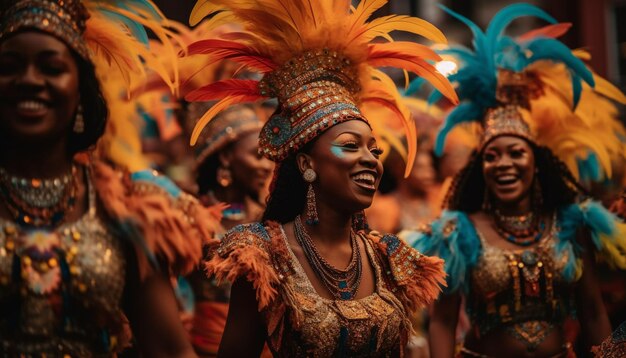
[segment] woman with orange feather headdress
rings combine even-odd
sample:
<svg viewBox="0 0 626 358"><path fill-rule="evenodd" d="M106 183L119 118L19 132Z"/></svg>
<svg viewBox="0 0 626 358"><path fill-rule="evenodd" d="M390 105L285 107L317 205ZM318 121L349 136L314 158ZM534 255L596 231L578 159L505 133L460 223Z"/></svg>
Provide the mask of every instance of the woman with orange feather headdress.
<svg viewBox="0 0 626 358"><path fill-rule="evenodd" d="M409 313L431 302L437 295L442 281L442 261L425 256L405 245L393 235L384 235L367 229L362 210L370 205L382 174L381 152L376 143L376 128L385 128L383 118L366 118L362 105L374 103L389 108L406 129L409 146L407 158L411 164L415 155L415 128L390 78L374 67L389 66L402 68L425 78L454 102L458 99L449 82L427 62L440 58L432 50L414 42L394 42L388 34L394 30L409 31L439 42L446 41L440 31L423 20L406 16L385 16L368 22L369 17L387 1L383 0L364 0L352 8L350 1L280 0L236 1L198 1L191 17L192 24L210 14L242 25L244 29L194 43L187 49L190 54L204 53L216 60L229 59L263 75L260 81L236 79L219 81L197 89L186 96L188 100L220 100L199 120L190 142L195 143L202 129L217 113L233 104L270 97L278 99L279 107L260 131L259 153L277 163L263 222L235 227L216 245L210 247L206 267L207 273L217 279L233 281L229 313L219 354L227 356L250 356L260 354L265 340L275 356L402 356L411 327ZM372 43L379 36L388 42Z"/></svg>

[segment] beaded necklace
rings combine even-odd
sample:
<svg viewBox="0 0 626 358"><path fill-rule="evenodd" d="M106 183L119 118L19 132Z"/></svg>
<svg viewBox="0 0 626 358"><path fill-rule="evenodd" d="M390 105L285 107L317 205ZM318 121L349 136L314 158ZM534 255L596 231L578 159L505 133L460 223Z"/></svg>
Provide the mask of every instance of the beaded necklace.
<svg viewBox="0 0 626 358"><path fill-rule="evenodd" d="M13 219L20 225L35 227L53 227L59 224L64 218L66 213L72 209L76 200L77 189L76 174L77 170L74 165L70 171L60 177L48 179L26 178L15 176L8 173L4 168L0 168L0 192Z"/></svg>
<svg viewBox="0 0 626 358"><path fill-rule="evenodd" d="M355 297L357 291L361 281L362 263L360 252L360 246L356 234L351 230L351 239L352 255L351 260L345 270L338 269L326 261L318 251L314 243L302 223L300 215L298 215L294 221L295 236L297 241L302 248L305 255L311 266L316 274L330 293L338 300L349 300Z"/></svg>
<svg viewBox="0 0 626 358"><path fill-rule="evenodd" d="M493 213L495 221L495 228L499 235L511 243L521 246L529 246L539 241L541 238L545 229L545 223L541 220L532 212L522 215L506 216L500 213L496 208Z"/></svg>

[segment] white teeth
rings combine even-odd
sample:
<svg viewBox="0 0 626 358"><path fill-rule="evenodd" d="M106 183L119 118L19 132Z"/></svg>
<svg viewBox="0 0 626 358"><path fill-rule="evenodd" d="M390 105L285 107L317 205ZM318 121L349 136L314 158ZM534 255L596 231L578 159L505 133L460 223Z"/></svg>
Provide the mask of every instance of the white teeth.
<svg viewBox="0 0 626 358"><path fill-rule="evenodd" d="M38 111L42 110L46 108L46 104L40 101L34 100L24 100L26 101L21 101L17 103L17 108L21 110L30 111Z"/></svg>
<svg viewBox="0 0 626 358"><path fill-rule="evenodd" d="M353 176L354 180L359 181L361 181L371 185L375 184L376 179L373 174L365 173L364 174L360 174Z"/></svg>

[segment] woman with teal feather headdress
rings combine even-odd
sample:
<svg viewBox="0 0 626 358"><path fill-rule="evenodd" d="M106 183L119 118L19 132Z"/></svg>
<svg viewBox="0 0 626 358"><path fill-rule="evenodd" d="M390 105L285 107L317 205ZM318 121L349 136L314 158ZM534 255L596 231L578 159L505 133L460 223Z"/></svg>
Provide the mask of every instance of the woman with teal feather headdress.
<svg viewBox="0 0 626 358"><path fill-rule="evenodd" d="M444 258L449 282L444 294L435 305L430 325L431 351L433 357L451 357L455 350L455 330L461 301L464 296L472 326L458 355L464 357L569 357L573 355L573 337L567 337L565 326L570 319L579 318L584 346L600 343L610 332L610 325L599 292L594 271L594 260L599 257L620 268L626 268L624 224L598 203L580 199L586 195L577 178L586 176L575 164L591 156L603 175L611 175L610 157L623 149L616 132L604 132L588 124L597 121L609 123L613 118L602 111L590 115L581 109L606 100L590 94L602 93L619 99L619 92L591 72L577 55L556 39L570 25L560 24L539 8L526 4L515 4L502 9L493 19L484 32L468 19L446 8L447 12L470 27L474 35L473 48L453 47L440 51L457 59L460 69L448 78L456 85L461 102L448 116L437 137L436 151L440 152L448 132L460 123L479 121L483 129L480 144L468 165L456 176L445 201L445 209L440 218L422 230L408 234L406 238L422 252ZM521 16L533 16L549 22L549 26L515 38L502 34L507 26Z"/></svg>

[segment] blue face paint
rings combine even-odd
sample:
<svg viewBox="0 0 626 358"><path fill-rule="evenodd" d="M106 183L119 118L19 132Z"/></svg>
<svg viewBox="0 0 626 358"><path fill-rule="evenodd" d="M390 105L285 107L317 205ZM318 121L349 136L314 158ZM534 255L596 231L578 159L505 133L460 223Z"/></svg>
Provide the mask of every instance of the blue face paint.
<svg viewBox="0 0 626 358"><path fill-rule="evenodd" d="M336 144L333 144L331 147L331 151L336 157L340 158L344 158L344 154L340 146Z"/></svg>

